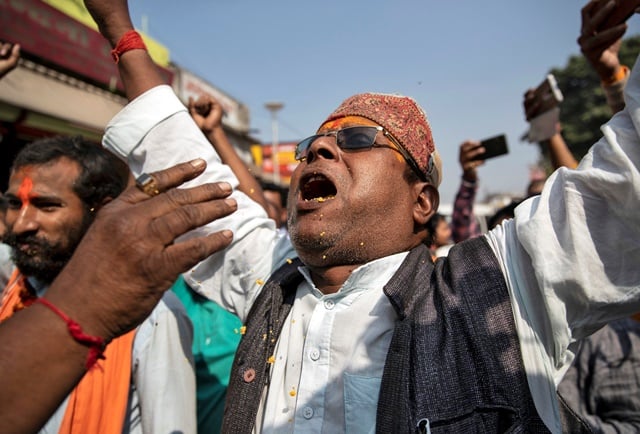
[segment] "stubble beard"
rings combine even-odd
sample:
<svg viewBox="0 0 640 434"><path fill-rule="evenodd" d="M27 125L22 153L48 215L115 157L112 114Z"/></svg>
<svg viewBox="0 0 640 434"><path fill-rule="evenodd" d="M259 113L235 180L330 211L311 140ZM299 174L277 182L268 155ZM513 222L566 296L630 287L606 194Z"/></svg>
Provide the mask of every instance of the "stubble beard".
<svg viewBox="0 0 640 434"><path fill-rule="evenodd" d="M67 235L66 243L60 242L51 242L46 239L31 234L23 235L17 235L7 229L2 241L12 247L11 260L24 276L36 278L42 284L50 285L69 261L93 219L90 214L86 212L79 227L71 228ZM17 247L26 243L34 248L25 251Z"/></svg>

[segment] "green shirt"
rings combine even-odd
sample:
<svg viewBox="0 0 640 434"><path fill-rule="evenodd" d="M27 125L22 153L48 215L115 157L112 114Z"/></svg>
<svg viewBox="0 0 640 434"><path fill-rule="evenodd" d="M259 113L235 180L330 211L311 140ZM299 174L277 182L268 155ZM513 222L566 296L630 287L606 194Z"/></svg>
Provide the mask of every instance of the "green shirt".
<svg viewBox="0 0 640 434"><path fill-rule="evenodd" d="M196 377L198 433L203 434L212 434L220 432L222 421L227 387L235 352L241 337L240 330L242 324L238 317L228 312L214 302L209 300L190 289L181 276L171 288L182 302L193 324L194 332L192 349L195 363Z"/></svg>

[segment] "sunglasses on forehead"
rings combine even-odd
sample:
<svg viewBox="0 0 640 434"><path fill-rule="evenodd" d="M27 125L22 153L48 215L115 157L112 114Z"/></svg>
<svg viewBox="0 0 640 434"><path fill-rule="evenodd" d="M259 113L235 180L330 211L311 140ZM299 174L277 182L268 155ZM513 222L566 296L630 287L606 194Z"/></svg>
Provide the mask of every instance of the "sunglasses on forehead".
<svg viewBox="0 0 640 434"><path fill-rule="evenodd" d="M303 140L297 144L295 152L295 159L299 161L305 161L310 147L314 141L321 137L335 136L338 147L344 151L358 151L369 150L375 147L385 147L393 150L401 154L407 163L418 176L421 180L426 181L426 177L410 154L398 143L396 139L381 126L353 126L311 136ZM392 142L394 146L376 143L375 140L380 131Z"/></svg>

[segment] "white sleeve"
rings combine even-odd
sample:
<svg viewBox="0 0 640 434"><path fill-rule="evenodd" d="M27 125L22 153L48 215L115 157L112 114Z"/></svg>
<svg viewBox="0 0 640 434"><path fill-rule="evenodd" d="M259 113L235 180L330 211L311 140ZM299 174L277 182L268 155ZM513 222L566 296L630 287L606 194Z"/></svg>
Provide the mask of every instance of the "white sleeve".
<svg viewBox="0 0 640 434"><path fill-rule="evenodd" d="M596 143L574 171L563 167L550 175L540 196L527 200L516 209L516 218L486 236L501 262L511 294L518 333L531 390L539 413L553 432L559 427L555 405L555 388L573 360L577 340L595 331L609 321L640 311L640 224L637 211L640 207L640 174L638 169L640 161L640 68L637 61L626 89L626 109L616 115L602 129L604 137Z"/></svg>
<svg viewBox="0 0 640 434"><path fill-rule="evenodd" d="M179 432L186 433L193 433L197 431L195 370L192 352L193 331L191 323L184 308L173 293L167 292L149 317L137 330L134 343L133 362L135 367L132 380L137 391L140 409L140 429L134 431L145 434Z"/></svg>
<svg viewBox="0 0 640 434"><path fill-rule="evenodd" d="M191 288L244 319L260 289L261 285L275 268L294 255L291 246L278 239L274 222L268 218L263 208L237 189L238 181L229 167L223 164L214 149L192 119L186 108L178 99L169 86L163 85L151 89L130 102L108 125L103 140L104 146L127 161L134 176L167 168L175 164L201 157L208 162L204 174L184 185L188 187L208 182L228 182L235 188L232 197L238 202L238 210L230 216L214 221L189 233L185 237L207 234L225 229L231 230L234 235L233 243L224 250L213 255L183 276Z"/></svg>

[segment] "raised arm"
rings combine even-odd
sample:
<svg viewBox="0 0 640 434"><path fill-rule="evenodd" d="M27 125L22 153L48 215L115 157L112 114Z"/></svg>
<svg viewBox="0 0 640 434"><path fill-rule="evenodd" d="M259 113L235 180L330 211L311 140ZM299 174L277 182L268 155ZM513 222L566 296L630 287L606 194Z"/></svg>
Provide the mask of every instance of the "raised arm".
<svg viewBox="0 0 640 434"><path fill-rule="evenodd" d="M480 229L473 212L478 179L477 172L477 168L485 161L473 159L478 155L485 151L478 141L466 141L460 145L459 154L459 162L463 172L460 186L455 198L453 206L452 219L451 225L453 242L457 243L481 234Z"/></svg>
<svg viewBox="0 0 640 434"><path fill-rule="evenodd" d="M164 83L153 61L146 50L140 49L134 49L119 54L118 67L125 89L127 98L131 101L149 89ZM101 33L110 44L112 48L116 47L123 36L134 29L129 12L127 0L113 0L109 1L99 0L85 0L85 5L98 26Z"/></svg>
<svg viewBox="0 0 640 434"><path fill-rule="evenodd" d="M523 357L530 384L536 384L536 406L543 417L558 411L551 403L555 400L555 388L573 358L578 340L585 337L606 323L640 311L640 271L636 265L640 260L640 227L636 210L640 204L640 74L640 69L633 69L625 90L626 107L602 127L603 137L590 150L575 170L559 168L547 180L541 194L525 201L516 208L515 219L495 229L488 235L499 257L504 257L514 301L522 315L515 318L522 347ZM545 371L556 381L546 382L534 373ZM555 416L544 419L549 424Z"/></svg>
<svg viewBox="0 0 640 434"><path fill-rule="evenodd" d="M554 170L560 167L565 167L573 169L577 167L578 163L568 147L561 134L561 126L559 120L559 112L555 120L555 133L548 139L542 141L541 144L547 147L549 151L550 157ZM523 103L525 112L525 116L528 122L539 114L539 102L536 97L534 89L530 89L525 94Z"/></svg>
<svg viewBox="0 0 640 434"><path fill-rule="evenodd" d="M108 341L130 330L147 317L163 294L181 273L230 243L232 234L227 230L182 242L173 242L178 236L213 219L227 215L235 210L235 201L225 199L231 191L228 184L207 184L191 189L174 188L203 172L205 163L198 159L154 174L159 191L167 191L152 198L135 187L130 188L100 211L70 261L50 287L45 298L81 326L83 333ZM37 432L85 373L89 348L73 339L64 321L44 305L37 303L30 308L18 312L0 325L0 432Z"/></svg>
<svg viewBox="0 0 640 434"><path fill-rule="evenodd" d="M586 58L595 70L599 77L609 105L613 113L620 111L624 106L623 90L629 75L629 68L621 64L618 56L621 43L621 39L627 28L626 22L609 27L604 27L611 15L616 12L616 8L622 7L622 3L618 2L598 0L592 0L583 7L581 11L582 24L581 29L581 34L578 40L582 52ZM636 0L625 0L627 4L634 3L640 7L640 2Z"/></svg>
<svg viewBox="0 0 640 434"><path fill-rule="evenodd" d="M188 104L189 113L212 145L220 157L223 163L229 166L238 179L238 189L258 203L269 213L269 209L261 185L250 171L234 149L227 137L222 126L223 109L220 103L211 95L205 95L194 101L191 97Z"/></svg>
<svg viewBox="0 0 640 434"><path fill-rule="evenodd" d="M20 55L20 46L17 44L13 44L6 42L0 41L0 78L3 77L17 66Z"/></svg>
<svg viewBox="0 0 640 434"><path fill-rule="evenodd" d="M228 165L222 164L221 158L198 127L170 86L163 85L155 66L144 49L135 49L119 52L119 68L130 103L113 118L104 131L103 145L127 161L134 176L163 169L179 163L199 158L207 161L207 168L201 177L184 184L188 187L207 182L227 182L234 190L231 196L237 203L238 212L210 222L187 233L184 237L196 237L226 229L233 232L233 241L225 250L210 256L183 275L191 288L241 317L249 311L255 294L261 289L260 282L265 280L274 266L291 256L291 246L275 245L278 238L274 223L261 206L238 189L238 179ZM99 26L101 32L113 46L118 46L118 41L132 29L126 0L86 0L86 5Z"/></svg>

